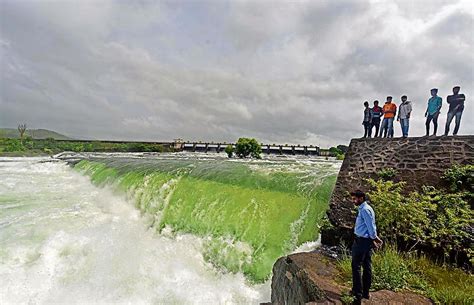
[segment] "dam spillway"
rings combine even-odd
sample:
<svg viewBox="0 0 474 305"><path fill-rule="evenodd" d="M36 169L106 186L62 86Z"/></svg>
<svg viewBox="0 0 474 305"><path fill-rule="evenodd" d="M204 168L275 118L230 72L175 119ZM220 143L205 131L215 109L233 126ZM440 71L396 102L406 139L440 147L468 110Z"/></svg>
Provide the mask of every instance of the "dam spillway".
<svg viewBox="0 0 474 305"><path fill-rule="evenodd" d="M318 234L318 219L324 212L340 163L336 161L297 159L246 161L180 155L144 156L123 154L118 155L87 156L87 160L76 163L72 168L62 161L42 158L3 158L0 163L0 187L2 259L1 299L11 303L44 303L74 299L79 303L130 302L138 303L169 302L193 304L212 303L255 303L268 299L269 288L267 280L276 257L292 251L306 242L315 242Z"/></svg>

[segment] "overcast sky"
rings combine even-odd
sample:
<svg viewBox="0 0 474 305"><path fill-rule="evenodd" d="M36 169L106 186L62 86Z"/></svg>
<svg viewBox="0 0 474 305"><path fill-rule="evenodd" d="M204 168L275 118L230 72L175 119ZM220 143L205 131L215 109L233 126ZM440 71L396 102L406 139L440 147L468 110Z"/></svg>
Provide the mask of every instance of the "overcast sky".
<svg viewBox="0 0 474 305"><path fill-rule="evenodd" d="M415 106L409 135L424 135L424 113L430 89L437 86L444 103L440 120L440 134L444 131L447 108L445 100L454 85L460 85L467 98L460 134L474 134L474 8L471 1L341 1L161 1L52 1L0 0L1 31L0 36L0 127L15 127L22 121L32 128L48 128L73 137L102 139L169 140L176 138L193 140L233 141L242 136L254 137L264 142L314 144L324 146L347 143L351 138L363 135L363 101L383 100L391 94L399 105L400 95L406 94ZM396 137L401 135L399 123L395 123Z"/></svg>

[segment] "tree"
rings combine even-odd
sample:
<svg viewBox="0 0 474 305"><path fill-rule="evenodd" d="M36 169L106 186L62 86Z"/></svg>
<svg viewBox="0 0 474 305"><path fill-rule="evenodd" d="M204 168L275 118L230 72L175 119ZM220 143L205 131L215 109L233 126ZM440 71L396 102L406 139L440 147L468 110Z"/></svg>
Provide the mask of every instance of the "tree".
<svg viewBox="0 0 474 305"><path fill-rule="evenodd" d="M336 156L340 154L343 154L343 151L336 147L331 147L329 150L330 153L334 156Z"/></svg>
<svg viewBox="0 0 474 305"><path fill-rule="evenodd" d="M261 159L260 155L262 151L260 143L255 139L253 138L239 138L236 144L235 151L238 157L243 158L250 156L253 158Z"/></svg>
<svg viewBox="0 0 474 305"><path fill-rule="evenodd" d="M24 122L23 124L19 124L18 126L18 130L20 134L20 141L23 142L23 138L26 131L27 126L26 125Z"/></svg>
<svg viewBox="0 0 474 305"><path fill-rule="evenodd" d="M342 152L344 154L346 154L348 150L349 147L345 145L337 145L337 147L336 148Z"/></svg>
<svg viewBox="0 0 474 305"><path fill-rule="evenodd" d="M229 158L231 158L233 154L234 150L233 145L230 144L226 146L225 151L227 154Z"/></svg>

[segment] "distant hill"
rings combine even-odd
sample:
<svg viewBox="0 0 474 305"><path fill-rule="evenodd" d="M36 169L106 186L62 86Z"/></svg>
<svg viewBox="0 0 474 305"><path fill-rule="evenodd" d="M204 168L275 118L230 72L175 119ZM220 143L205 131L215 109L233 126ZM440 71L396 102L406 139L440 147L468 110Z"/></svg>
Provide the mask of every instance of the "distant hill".
<svg viewBox="0 0 474 305"><path fill-rule="evenodd" d="M57 132L45 129L27 129L25 133L26 136L30 136L35 139L40 139L53 138L59 140L71 140L73 139ZM19 138L19 133L17 129L11 128L0 128L0 138Z"/></svg>

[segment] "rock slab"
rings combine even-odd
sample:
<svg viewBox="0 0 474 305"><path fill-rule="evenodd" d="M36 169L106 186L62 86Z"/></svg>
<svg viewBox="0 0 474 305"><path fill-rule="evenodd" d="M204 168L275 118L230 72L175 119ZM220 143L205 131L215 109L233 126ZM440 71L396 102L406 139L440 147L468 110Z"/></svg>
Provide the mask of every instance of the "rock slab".
<svg viewBox="0 0 474 305"><path fill-rule="evenodd" d="M350 288L335 282L339 275L333 259L329 258L318 252L306 252L304 253L297 253L278 259L273 268L271 303L266 304L278 305L295 304L295 305L324 304L343 304L341 297L348 292ZM385 290L372 292L370 300L364 300L362 304L385 304L389 305L402 304L433 304L430 300L420 295L408 292L396 292Z"/></svg>

